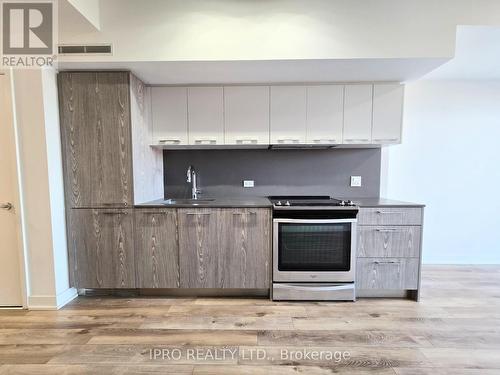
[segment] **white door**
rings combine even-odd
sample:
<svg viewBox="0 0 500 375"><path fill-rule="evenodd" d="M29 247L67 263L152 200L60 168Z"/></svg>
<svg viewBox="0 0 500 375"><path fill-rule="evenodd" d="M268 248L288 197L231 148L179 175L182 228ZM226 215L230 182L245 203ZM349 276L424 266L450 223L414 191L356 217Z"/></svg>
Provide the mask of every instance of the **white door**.
<svg viewBox="0 0 500 375"><path fill-rule="evenodd" d="M265 86L229 86L224 88L224 113L225 135L225 144L248 145L269 144L269 87Z"/></svg>
<svg viewBox="0 0 500 375"><path fill-rule="evenodd" d="M271 86L270 111L270 136L272 144L299 144L306 143L307 86Z"/></svg>
<svg viewBox="0 0 500 375"><path fill-rule="evenodd" d="M372 137L372 112L373 90L373 85L360 84L356 85L345 85L344 110L344 143L355 144L364 144L371 143Z"/></svg>
<svg viewBox="0 0 500 375"><path fill-rule="evenodd" d="M307 89L307 143L314 144L337 144L342 143L343 123L343 115L344 85L319 85L317 86L309 86Z"/></svg>
<svg viewBox="0 0 500 375"><path fill-rule="evenodd" d="M404 86L400 84L374 84L373 109L373 124L372 133L373 143L387 144L400 143L401 139L402 121L403 108Z"/></svg>
<svg viewBox="0 0 500 375"><path fill-rule="evenodd" d="M223 87L190 87L188 90L188 123L189 145L217 145L224 144Z"/></svg>
<svg viewBox="0 0 500 375"><path fill-rule="evenodd" d="M152 111L153 133L153 143L167 145L188 145L187 103L187 88L183 87L152 87Z"/></svg>
<svg viewBox="0 0 500 375"><path fill-rule="evenodd" d="M19 222L19 212L16 206L18 201L18 190L16 164L15 139L11 107L10 86L8 77L0 72L0 183L0 280L0 306L22 306L22 295L20 259L19 234L18 228Z"/></svg>

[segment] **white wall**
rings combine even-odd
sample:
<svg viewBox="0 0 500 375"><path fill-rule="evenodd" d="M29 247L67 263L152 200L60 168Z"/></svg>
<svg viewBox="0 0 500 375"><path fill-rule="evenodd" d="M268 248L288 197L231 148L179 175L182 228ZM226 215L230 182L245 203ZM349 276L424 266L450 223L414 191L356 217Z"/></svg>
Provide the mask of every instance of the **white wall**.
<svg viewBox="0 0 500 375"><path fill-rule="evenodd" d="M452 57L455 46L455 32L457 24L500 24L500 3L496 0L426 0L412 1L390 0L260 0L107 0L100 3L100 31L75 26L78 22L68 9L60 9L59 36L60 43L113 43L114 56L69 57L65 56L61 60L93 61L171 61L317 59L423 57Z"/></svg>
<svg viewBox="0 0 500 375"><path fill-rule="evenodd" d="M406 85L403 136L403 144L385 149L387 170L382 188L382 195L390 198L420 202L427 205L425 211L423 259L425 263L464 264L500 263L500 145L500 81L421 81Z"/></svg>
<svg viewBox="0 0 500 375"><path fill-rule="evenodd" d="M27 260L28 283L27 287L28 307L32 309L55 309L76 296L76 290L69 287L63 192L62 169L55 72L51 70L16 70L13 77L16 119L15 124L18 134L18 144L21 169L22 213L24 224L25 239L24 243Z"/></svg>

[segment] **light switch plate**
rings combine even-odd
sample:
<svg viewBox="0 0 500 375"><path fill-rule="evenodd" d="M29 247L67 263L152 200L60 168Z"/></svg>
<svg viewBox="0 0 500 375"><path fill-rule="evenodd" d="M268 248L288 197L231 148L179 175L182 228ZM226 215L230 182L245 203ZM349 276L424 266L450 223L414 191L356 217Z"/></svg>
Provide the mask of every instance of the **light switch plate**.
<svg viewBox="0 0 500 375"><path fill-rule="evenodd" d="M362 180L361 176L351 176L351 180L350 185L352 187L361 187L362 185Z"/></svg>
<svg viewBox="0 0 500 375"><path fill-rule="evenodd" d="M254 180L244 180L243 183L243 187L248 188L252 188L256 185L254 185Z"/></svg>

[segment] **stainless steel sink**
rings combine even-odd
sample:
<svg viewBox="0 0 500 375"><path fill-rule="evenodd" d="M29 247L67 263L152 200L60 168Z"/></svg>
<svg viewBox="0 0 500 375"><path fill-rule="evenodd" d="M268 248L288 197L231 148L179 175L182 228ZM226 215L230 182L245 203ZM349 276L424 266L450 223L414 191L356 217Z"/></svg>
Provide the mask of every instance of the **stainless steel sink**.
<svg viewBox="0 0 500 375"><path fill-rule="evenodd" d="M164 204L183 204L196 205L207 204L211 202L215 201L215 199L167 199Z"/></svg>

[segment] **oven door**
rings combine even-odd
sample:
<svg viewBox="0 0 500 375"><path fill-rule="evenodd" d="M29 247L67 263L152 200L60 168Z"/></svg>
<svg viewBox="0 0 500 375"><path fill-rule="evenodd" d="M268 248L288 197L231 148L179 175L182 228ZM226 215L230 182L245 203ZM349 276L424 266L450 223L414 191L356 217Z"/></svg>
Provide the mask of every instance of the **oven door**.
<svg viewBox="0 0 500 375"><path fill-rule="evenodd" d="M299 282L354 282L355 272L356 226L356 219L273 219L273 281L280 282L294 281Z"/></svg>

